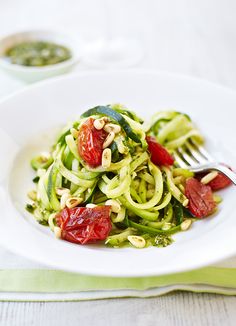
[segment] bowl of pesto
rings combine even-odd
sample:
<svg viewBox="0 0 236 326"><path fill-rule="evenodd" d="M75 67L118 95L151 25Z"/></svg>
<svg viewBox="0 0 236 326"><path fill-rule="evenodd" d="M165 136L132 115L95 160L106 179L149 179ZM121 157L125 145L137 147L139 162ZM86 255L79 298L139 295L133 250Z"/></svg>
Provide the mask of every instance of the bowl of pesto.
<svg viewBox="0 0 236 326"><path fill-rule="evenodd" d="M69 72L78 62L81 52L79 41L68 35L55 31L36 30L30 31L20 32L3 37L0 41L0 67L12 75L27 82L33 82L65 73Z"/></svg>

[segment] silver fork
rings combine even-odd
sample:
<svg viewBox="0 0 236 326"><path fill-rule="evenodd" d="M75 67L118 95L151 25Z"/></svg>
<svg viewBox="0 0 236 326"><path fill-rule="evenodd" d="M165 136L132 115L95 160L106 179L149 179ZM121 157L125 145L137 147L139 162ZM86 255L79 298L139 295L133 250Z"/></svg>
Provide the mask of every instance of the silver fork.
<svg viewBox="0 0 236 326"><path fill-rule="evenodd" d="M178 165L182 168L186 168L194 172L204 172L210 170L215 170L221 172L229 178L230 178L232 182L236 185L236 174L227 167L221 163L217 162L203 147L191 139L189 139L185 144L185 145L181 147L174 151L174 157Z"/></svg>

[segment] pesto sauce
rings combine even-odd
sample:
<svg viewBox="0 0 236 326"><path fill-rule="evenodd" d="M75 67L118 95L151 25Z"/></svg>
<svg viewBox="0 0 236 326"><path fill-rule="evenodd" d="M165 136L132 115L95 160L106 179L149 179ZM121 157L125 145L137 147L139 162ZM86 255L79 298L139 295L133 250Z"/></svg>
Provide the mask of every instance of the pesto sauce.
<svg viewBox="0 0 236 326"><path fill-rule="evenodd" d="M71 58L71 54L70 50L63 46L54 43L41 41L34 41L30 42L24 42L14 46L8 49L5 54L6 58L13 64L24 65L22 66L41 67L56 64L67 60Z"/></svg>

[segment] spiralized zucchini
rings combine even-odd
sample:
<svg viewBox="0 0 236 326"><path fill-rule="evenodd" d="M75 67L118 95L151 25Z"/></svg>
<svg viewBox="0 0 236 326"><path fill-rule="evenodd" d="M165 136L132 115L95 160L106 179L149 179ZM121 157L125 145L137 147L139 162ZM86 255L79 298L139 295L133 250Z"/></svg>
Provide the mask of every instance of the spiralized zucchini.
<svg viewBox="0 0 236 326"><path fill-rule="evenodd" d="M170 235L181 230L181 224L187 219L193 220L186 212L185 208L189 202L184 193L185 180L193 173L175 166L164 167L153 164L147 148L146 135L157 137L157 141L171 151L183 145L187 139L192 138L196 141L202 142L203 138L193 124L188 116L178 112L168 111L159 112L152 118L150 123L145 123L131 111L118 104L106 106L101 106L88 110L72 125L65 128L49 153L44 153L31 161L31 165L36 171L37 176L36 183L36 196L26 208L32 212L39 223L48 225L54 231L55 221L55 215L66 207L92 205L105 205L109 201L112 207L111 219L113 227L111 233L105 242L108 246L120 247L130 243L136 247L152 245L157 246L166 246L172 242ZM90 165L80 157L78 149L78 133L81 127L90 118L101 120L97 123L118 125L122 128L116 128L119 132L114 134L114 139L108 147L111 151L111 160L105 168L101 164L95 167ZM140 237L145 240L140 241ZM104 122L100 119L105 118Z"/></svg>

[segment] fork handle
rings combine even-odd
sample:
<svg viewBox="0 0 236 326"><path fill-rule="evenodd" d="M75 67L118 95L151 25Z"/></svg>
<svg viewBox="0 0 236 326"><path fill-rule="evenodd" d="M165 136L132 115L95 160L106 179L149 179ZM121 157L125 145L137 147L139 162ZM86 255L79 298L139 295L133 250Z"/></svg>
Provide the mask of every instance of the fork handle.
<svg viewBox="0 0 236 326"><path fill-rule="evenodd" d="M210 163L208 164L202 165L198 168L199 167L191 167L191 171L196 172L202 172L205 170L215 170L221 172L226 176L236 185L236 173L234 172L224 165L220 163Z"/></svg>

